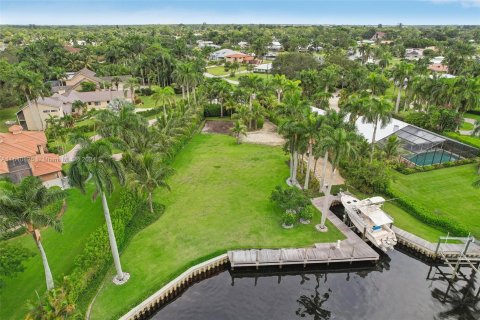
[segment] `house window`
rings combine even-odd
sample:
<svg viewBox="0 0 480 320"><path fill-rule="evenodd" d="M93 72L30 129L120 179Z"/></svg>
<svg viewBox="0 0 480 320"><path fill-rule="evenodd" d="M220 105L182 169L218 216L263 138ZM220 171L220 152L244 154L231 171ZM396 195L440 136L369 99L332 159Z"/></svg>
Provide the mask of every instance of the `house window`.
<svg viewBox="0 0 480 320"><path fill-rule="evenodd" d="M51 111L49 110L43 110L43 113L49 113Z"/></svg>
<svg viewBox="0 0 480 320"><path fill-rule="evenodd" d="M96 101L95 104L95 106L99 106L100 104L100 102Z"/></svg>
<svg viewBox="0 0 480 320"><path fill-rule="evenodd" d="M89 102L88 101L88 105L91 105L93 103Z"/></svg>

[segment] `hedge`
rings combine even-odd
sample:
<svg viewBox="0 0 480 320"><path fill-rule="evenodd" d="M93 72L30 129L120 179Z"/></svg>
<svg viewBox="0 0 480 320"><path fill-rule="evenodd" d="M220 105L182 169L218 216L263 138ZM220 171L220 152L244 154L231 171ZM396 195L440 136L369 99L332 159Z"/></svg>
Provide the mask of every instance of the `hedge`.
<svg viewBox="0 0 480 320"><path fill-rule="evenodd" d="M221 115L221 105L219 104L206 104L204 108L204 116L207 117L220 117ZM225 109L224 111L224 116L225 114Z"/></svg>
<svg viewBox="0 0 480 320"><path fill-rule="evenodd" d="M479 161L479 158L471 158L467 159L463 159L451 162L446 162L432 165L424 166L407 167L405 164L399 163L393 166L394 169L399 172L406 175L423 172L426 172L446 168L469 164L474 163Z"/></svg>
<svg viewBox="0 0 480 320"><path fill-rule="evenodd" d="M410 200L405 198L405 196L395 191L388 187L385 193L388 197L392 198L397 205L406 211L419 220L431 226L436 227L455 236L468 236L469 232L464 226L453 220L447 217L439 216L435 215L425 208Z"/></svg>

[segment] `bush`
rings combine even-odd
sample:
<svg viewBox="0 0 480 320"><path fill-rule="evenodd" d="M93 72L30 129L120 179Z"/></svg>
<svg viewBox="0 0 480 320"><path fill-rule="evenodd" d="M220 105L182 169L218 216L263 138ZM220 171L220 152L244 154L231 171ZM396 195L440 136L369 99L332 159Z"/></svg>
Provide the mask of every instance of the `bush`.
<svg viewBox="0 0 480 320"><path fill-rule="evenodd" d="M282 220L284 225L287 226L292 226L297 220L297 215L293 213L284 213Z"/></svg>
<svg viewBox="0 0 480 320"><path fill-rule="evenodd" d="M258 119L257 118L256 123L257 129L262 129L264 124L264 118L262 117Z"/></svg>
<svg viewBox="0 0 480 320"><path fill-rule="evenodd" d="M397 205L406 211L419 220L431 226L436 227L444 231L449 233L454 236L467 236L469 233L466 228L458 223L447 217L440 216L435 214L431 212L425 208L410 200L405 198L402 194L396 192L389 187L385 192L386 195L391 198L394 198Z"/></svg>
<svg viewBox="0 0 480 320"><path fill-rule="evenodd" d="M164 111L160 108L154 108L149 110L138 112L138 114L146 118L151 116L160 114Z"/></svg>
<svg viewBox="0 0 480 320"><path fill-rule="evenodd" d="M148 88L142 88L135 90L136 93L143 96L149 96L155 93L155 91L150 88L146 87Z"/></svg>
<svg viewBox="0 0 480 320"><path fill-rule="evenodd" d="M310 200L308 198L300 189L293 187L288 187L284 189L277 185L271 195L271 200L275 202L279 208L280 208L284 211L292 211L297 213L302 211L306 206L310 204Z"/></svg>
<svg viewBox="0 0 480 320"><path fill-rule="evenodd" d="M220 117L221 113L221 108L220 104L206 104L204 108L204 116L207 117Z"/></svg>
<svg viewBox="0 0 480 320"><path fill-rule="evenodd" d="M384 163L376 160L371 163L365 160L363 161L343 163L342 166L343 170L342 174L346 177L351 185L361 191L368 194L377 193L381 193L385 191L389 185L390 179Z"/></svg>
<svg viewBox="0 0 480 320"><path fill-rule="evenodd" d="M300 218L306 221L311 220L313 217L313 213L315 209L310 205L307 205L300 213Z"/></svg>

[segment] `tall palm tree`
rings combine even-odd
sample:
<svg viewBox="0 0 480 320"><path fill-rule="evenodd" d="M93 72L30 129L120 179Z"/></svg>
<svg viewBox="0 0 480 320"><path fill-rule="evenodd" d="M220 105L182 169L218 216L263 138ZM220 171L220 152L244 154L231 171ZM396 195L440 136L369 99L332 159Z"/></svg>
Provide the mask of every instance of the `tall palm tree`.
<svg viewBox="0 0 480 320"><path fill-rule="evenodd" d="M87 109L87 103L80 100L75 100L72 104L72 111L78 113L79 110L82 115L86 112Z"/></svg>
<svg viewBox="0 0 480 320"><path fill-rule="evenodd" d="M169 86L165 86L167 87L160 88L154 93L152 97L155 102L155 107L159 101L160 102L161 102L163 108L164 118L167 118L167 114L166 107L167 103L173 104L175 93L173 88Z"/></svg>
<svg viewBox="0 0 480 320"><path fill-rule="evenodd" d="M135 103L135 89L139 88L139 82L137 78L133 77L132 77L128 79L126 84L127 88L129 88L131 96L133 103Z"/></svg>
<svg viewBox="0 0 480 320"><path fill-rule="evenodd" d="M330 182L325 190L325 194L320 225L318 225L318 229L325 230L325 226L326 214L329 209L331 192L333 181L334 173L338 168L340 161L355 157L355 151L354 144L357 140L357 136L354 132L345 130L344 128L336 128L329 136L325 136L321 141L321 144L327 149L331 155L331 160L332 168L330 174Z"/></svg>
<svg viewBox="0 0 480 320"><path fill-rule="evenodd" d="M123 165L112 158L112 148L106 141L99 140L81 148L77 154L76 160L72 163L68 174L70 185L75 186L85 193L87 180L91 179L95 187L95 195L101 193L103 212L105 217L111 250L117 274L114 280L120 282L125 281L126 274L122 271L118 250L109 210L107 198L114 190L114 177L123 185L125 181L125 175Z"/></svg>
<svg viewBox="0 0 480 320"><path fill-rule="evenodd" d="M238 119L237 119L234 124L234 127L231 128L231 130L234 135L236 139L236 143L239 144L240 144L240 138L242 135L246 135L247 129L242 120Z"/></svg>
<svg viewBox="0 0 480 320"><path fill-rule="evenodd" d="M314 156L313 153L313 148L317 141L319 137L319 133L324 122L324 117L319 115L315 113L311 113L306 116L304 123L305 125L304 136L307 141L308 145L307 151L308 155L307 163L307 167L303 189L307 190L309 185L309 181L311 168L311 163Z"/></svg>
<svg viewBox="0 0 480 320"><path fill-rule="evenodd" d="M374 126L373 131L371 145L371 150L370 161L372 163L375 149L376 138L376 134L379 124L382 129L391 121L392 115L392 106L391 102L384 98L373 97L370 100L364 114L363 123L373 123Z"/></svg>
<svg viewBox="0 0 480 320"><path fill-rule="evenodd" d="M135 189L141 193L146 192L150 211L153 214L153 204L152 195L155 190L160 187L170 190L170 186L166 183L166 178L171 174L173 170L162 163L161 159L156 155L150 152L147 152L133 157L132 153L127 153L122 159L122 161L129 170L128 179L130 185Z"/></svg>
<svg viewBox="0 0 480 320"><path fill-rule="evenodd" d="M54 228L57 231L61 231L61 224L57 217L53 217L45 211L46 207L64 198L65 194L64 191L56 189L47 189L37 177L30 176L25 178L17 185L10 183L5 183L0 190L0 221L8 223L9 226L24 226L27 233L32 236L39 250L44 269L47 290L52 290L54 286L53 278L45 251L42 245L41 232L41 228L49 226Z"/></svg>
<svg viewBox="0 0 480 320"><path fill-rule="evenodd" d="M38 108L38 98L42 97L44 96L45 88L42 77L40 74L30 71L26 69L21 65L13 69L11 85L13 91L22 93L25 97L31 114L32 119L37 117L39 121L41 129L44 130L44 126L40 111ZM36 117L33 116L31 100L35 101L36 111Z"/></svg>
<svg viewBox="0 0 480 320"><path fill-rule="evenodd" d="M413 64L402 61L397 65L393 68L392 72L393 74L393 78L397 86L398 92L395 107L395 113L399 112L400 99L401 100L402 89L407 87L408 83L412 78L415 66Z"/></svg>

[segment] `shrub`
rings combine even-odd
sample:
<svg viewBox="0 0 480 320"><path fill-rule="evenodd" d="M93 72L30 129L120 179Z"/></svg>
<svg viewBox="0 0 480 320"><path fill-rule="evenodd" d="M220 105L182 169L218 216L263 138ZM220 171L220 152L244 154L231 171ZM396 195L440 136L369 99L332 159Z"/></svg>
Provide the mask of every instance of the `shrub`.
<svg viewBox="0 0 480 320"><path fill-rule="evenodd" d="M311 220L313 216L313 213L315 209L310 205L307 205L300 213L300 218L304 220Z"/></svg>
<svg viewBox="0 0 480 320"><path fill-rule="evenodd" d="M262 129L264 124L264 119L265 118L261 117L260 118L256 120L256 123L257 129Z"/></svg>
<svg viewBox="0 0 480 320"><path fill-rule="evenodd" d="M310 202L308 198L302 191L297 188L293 187L288 187L284 189L277 185L271 195L271 200L275 202L279 208L280 208L284 211L293 211L297 213L303 210Z"/></svg>
<svg viewBox="0 0 480 320"><path fill-rule="evenodd" d="M469 233L466 228L458 223L447 217L441 216L437 214L431 212L425 208L410 200L406 198L402 194L398 193L390 188L387 188L385 194L391 198L394 198L397 205L415 217L419 220L431 226L436 227L455 236L467 236Z"/></svg>
<svg viewBox="0 0 480 320"><path fill-rule="evenodd" d="M149 96L155 93L155 91L150 88L146 87L148 88L142 88L135 90L136 93L143 96Z"/></svg>
<svg viewBox="0 0 480 320"><path fill-rule="evenodd" d="M155 115L161 114L164 111L160 108L154 108L149 110L138 112L138 114L144 117L149 117Z"/></svg>
<svg viewBox="0 0 480 320"><path fill-rule="evenodd" d="M350 162L342 164L343 172L342 172L352 186L365 193L370 194L376 192L384 192L390 183L390 178L388 174L384 163L375 160L371 163L367 161Z"/></svg>
<svg viewBox="0 0 480 320"><path fill-rule="evenodd" d="M441 169L451 167L474 163L479 161L479 158L465 158L460 160L441 163L426 166L422 166L408 167L402 163L398 163L391 167L399 172L406 175L415 173L424 172Z"/></svg>
<svg viewBox="0 0 480 320"><path fill-rule="evenodd" d="M221 108L220 104L206 104L204 108L204 116L207 117L220 117L221 113Z"/></svg>
<svg viewBox="0 0 480 320"><path fill-rule="evenodd" d="M287 226L292 226L297 220L297 215L293 213L284 213L282 220L284 225Z"/></svg>

